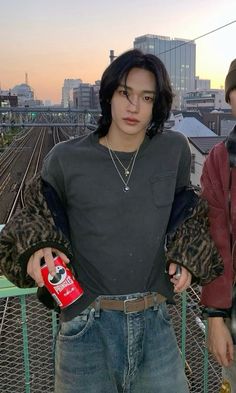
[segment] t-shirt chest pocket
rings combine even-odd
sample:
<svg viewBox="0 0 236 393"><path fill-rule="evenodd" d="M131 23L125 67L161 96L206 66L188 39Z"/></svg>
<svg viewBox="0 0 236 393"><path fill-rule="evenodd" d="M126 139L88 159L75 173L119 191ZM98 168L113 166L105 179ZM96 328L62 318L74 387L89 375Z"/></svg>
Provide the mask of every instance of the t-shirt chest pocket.
<svg viewBox="0 0 236 393"><path fill-rule="evenodd" d="M171 205L174 199L175 190L176 184L176 172L172 171L167 173L153 176L150 180L151 185L151 189L154 202L157 207L166 206Z"/></svg>

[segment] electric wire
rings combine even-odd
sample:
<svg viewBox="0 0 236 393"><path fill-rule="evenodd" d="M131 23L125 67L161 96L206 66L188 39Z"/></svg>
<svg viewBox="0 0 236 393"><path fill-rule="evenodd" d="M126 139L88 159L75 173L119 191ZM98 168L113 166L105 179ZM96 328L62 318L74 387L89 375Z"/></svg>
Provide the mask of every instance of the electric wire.
<svg viewBox="0 0 236 393"><path fill-rule="evenodd" d="M211 31L201 35L191 40L186 41L180 44L175 46L175 47L169 49L162 52L159 52L158 55L161 55L167 53L176 49L180 47L185 46L196 41L197 40L211 34L224 28L236 22L236 20L234 20L213 30L211 30Z"/></svg>

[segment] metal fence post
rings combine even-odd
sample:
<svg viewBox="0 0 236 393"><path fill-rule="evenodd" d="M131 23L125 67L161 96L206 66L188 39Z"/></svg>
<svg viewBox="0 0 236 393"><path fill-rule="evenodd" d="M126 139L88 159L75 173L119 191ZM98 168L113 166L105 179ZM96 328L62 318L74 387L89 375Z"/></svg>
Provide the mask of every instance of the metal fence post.
<svg viewBox="0 0 236 393"><path fill-rule="evenodd" d="M187 329L186 322L187 303L187 295L185 290L181 295L182 300L182 304L181 317L182 315L181 324L181 329L182 327L181 336L181 346L182 360L183 366L185 369L186 353L186 327Z"/></svg>
<svg viewBox="0 0 236 393"><path fill-rule="evenodd" d="M52 311L52 331L53 339L54 341L57 333L58 328L57 317L57 313L54 311Z"/></svg>
<svg viewBox="0 0 236 393"><path fill-rule="evenodd" d="M21 311L22 325L23 345L24 360L25 380L25 393L30 393L30 372L29 353L28 343L27 326L26 306L26 300L25 295L20 296Z"/></svg>
<svg viewBox="0 0 236 393"><path fill-rule="evenodd" d="M208 324L207 319L205 322L204 320L205 328L205 337L204 354L204 393L208 393L208 353L207 344L208 328Z"/></svg>

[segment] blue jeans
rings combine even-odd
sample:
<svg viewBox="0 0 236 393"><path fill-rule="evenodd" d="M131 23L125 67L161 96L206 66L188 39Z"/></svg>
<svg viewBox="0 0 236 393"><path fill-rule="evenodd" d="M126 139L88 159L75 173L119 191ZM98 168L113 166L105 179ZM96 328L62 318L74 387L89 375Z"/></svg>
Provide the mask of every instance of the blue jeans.
<svg viewBox="0 0 236 393"><path fill-rule="evenodd" d="M160 304L155 309L151 308L145 311L125 314L124 312L118 311L87 309L77 317L70 321L62 323L56 340L55 377L55 393L189 393L180 355L169 315L165 303ZM123 300L127 298L137 297L137 294L124 296L106 296L106 298L118 298Z"/></svg>

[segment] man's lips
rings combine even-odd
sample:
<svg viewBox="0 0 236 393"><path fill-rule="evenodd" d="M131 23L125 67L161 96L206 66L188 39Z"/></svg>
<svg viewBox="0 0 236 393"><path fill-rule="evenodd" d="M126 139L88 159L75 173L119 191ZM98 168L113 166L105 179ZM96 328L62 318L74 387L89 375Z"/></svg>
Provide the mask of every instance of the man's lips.
<svg viewBox="0 0 236 393"><path fill-rule="evenodd" d="M123 120L129 123L133 123L134 124L139 123L139 120L134 118L132 118L126 117L128 118L123 118Z"/></svg>

